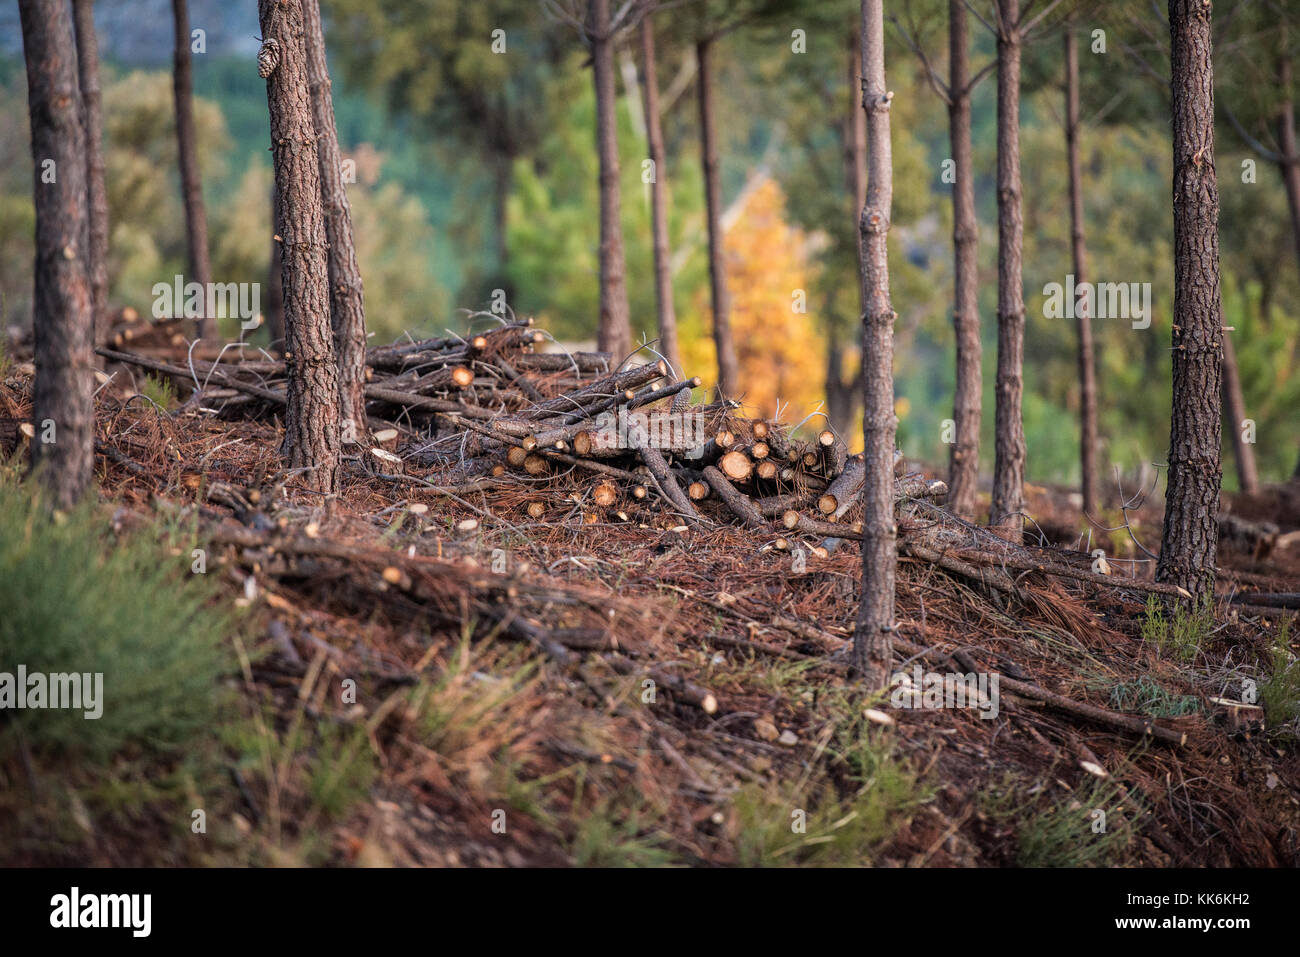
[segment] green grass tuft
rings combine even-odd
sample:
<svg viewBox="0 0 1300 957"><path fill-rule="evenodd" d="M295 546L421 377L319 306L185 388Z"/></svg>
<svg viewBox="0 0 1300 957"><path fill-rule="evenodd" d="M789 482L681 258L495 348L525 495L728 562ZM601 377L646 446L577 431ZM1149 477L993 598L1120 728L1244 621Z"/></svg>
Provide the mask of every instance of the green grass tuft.
<svg viewBox="0 0 1300 957"><path fill-rule="evenodd" d="M231 668L223 640L234 619L214 603L215 580L191 573L190 546L173 530L119 536L91 504L52 518L34 485L0 476L0 637L0 671L15 673L21 664L31 673L102 673L102 717L87 721L82 710L9 709L0 728L0 761L10 757L18 746L35 759L73 759L85 770L152 754L179 753L199 735L211 734L218 714L219 680Z"/></svg>

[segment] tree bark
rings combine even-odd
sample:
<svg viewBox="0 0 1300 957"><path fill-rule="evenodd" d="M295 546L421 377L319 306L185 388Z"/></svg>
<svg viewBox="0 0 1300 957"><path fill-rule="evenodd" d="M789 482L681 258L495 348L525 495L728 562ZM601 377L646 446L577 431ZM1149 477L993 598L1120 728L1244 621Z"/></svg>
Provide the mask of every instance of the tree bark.
<svg viewBox="0 0 1300 957"><path fill-rule="evenodd" d="M889 107L893 95L886 91L882 0L862 0L862 92L868 140L869 174L865 202L859 222L862 244L860 265L861 287L868 304L863 316L864 506L862 537L863 579L861 603L853 640L853 663L872 689L886 687L891 663L895 605L896 545L893 494L893 464L896 426L892 368L894 314L890 296L887 242L892 203L892 180Z"/></svg>
<svg viewBox="0 0 1300 957"><path fill-rule="evenodd" d="M1098 446L1096 382L1093 338L1090 312L1091 302L1076 306L1080 400L1080 451L1082 508L1085 516L1096 516L1098 502L1097 452ZM1076 288L1086 282L1088 273L1079 146L1080 107L1079 98L1078 56L1073 23L1068 23L1064 35L1066 75L1066 119L1065 130L1068 161L1072 259Z"/></svg>
<svg viewBox="0 0 1300 957"><path fill-rule="evenodd" d="M76 34L78 66L84 113L84 131L88 184L89 245L87 252L88 272L90 276L93 320L92 341L99 345L107 314L108 275L107 269L108 213L103 145L100 70L93 11L93 0L74 0L73 11Z"/></svg>
<svg viewBox="0 0 1300 957"><path fill-rule="evenodd" d="M1211 8L1204 0L1168 0L1172 47L1173 179L1175 279L1173 342L1173 398L1168 479L1162 544L1156 580L1184 587L1198 600L1212 597L1217 547L1217 515L1221 478L1220 447L1221 437L1220 396L1223 353L1222 312L1220 292L1217 183L1215 174Z"/></svg>
<svg viewBox="0 0 1300 957"><path fill-rule="evenodd" d="M189 281L198 282L206 291L211 280L206 214L202 193L193 110L191 43L187 0L172 0L175 38L174 63L174 92L179 164L185 213L189 259ZM216 318L205 314L198 319L196 333L200 338L215 338L217 334Z"/></svg>
<svg viewBox="0 0 1300 957"><path fill-rule="evenodd" d="M712 37L697 41L696 50L701 156L706 201L710 282L713 317L713 333L718 365L718 394L724 397L736 397L739 386L739 365L730 323L730 299L726 284L724 256L724 238L721 223L722 210L715 127L715 111L712 89Z"/></svg>
<svg viewBox="0 0 1300 957"><path fill-rule="evenodd" d="M956 179L953 194L954 300L953 322L956 347L956 377L954 397L954 436L950 448L949 509L968 520L974 517L978 482L980 432L982 412L982 345L978 304L977 221L975 204L971 130L971 100L967 11L963 0L949 0L949 46L950 50L949 105L949 124Z"/></svg>
<svg viewBox="0 0 1300 957"><path fill-rule="evenodd" d="M668 227L668 198L664 164L665 152L659 105L659 93L653 24L648 13L641 22L644 96L648 145L654 173L651 189L652 222L654 255L654 271L660 350L678 374L682 374L682 368L673 295Z"/></svg>
<svg viewBox="0 0 1300 957"><path fill-rule="evenodd" d="M1023 222L1019 144L1019 115L1021 47L1019 0L997 0L997 164L999 238L998 275L998 342L995 423L995 462L990 522L1008 540L1020 542L1023 528L1023 492L1026 451L1022 414L1025 313L1022 270Z"/></svg>
<svg viewBox="0 0 1300 957"><path fill-rule="evenodd" d="M625 260L621 226L620 171L617 136L613 38L611 34L609 0L590 0L586 26L587 39L591 45L596 102L596 137L599 162L600 229L599 267L600 275L600 313L597 350L611 352L619 362L631 352L630 312L625 277Z"/></svg>
<svg viewBox="0 0 1300 957"><path fill-rule="evenodd" d="M335 493L338 484L340 433L340 401L337 366L329 319L329 283L325 225L320 192L320 171L307 72L302 7L296 0L259 0L259 15L264 45L259 53L259 71L266 77L277 204L276 220L281 230L287 373L285 431L282 452L290 469L303 470L308 487L326 494Z"/></svg>
<svg viewBox="0 0 1300 957"><path fill-rule="evenodd" d="M274 183L270 192L271 206L272 234L268 275L268 289L266 305L266 318L271 352L282 354L285 346L284 303L282 273L282 235L279 228L277 212L278 205Z"/></svg>
<svg viewBox="0 0 1300 957"><path fill-rule="evenodd" d="M338 142L323 30L318 0L302 0L308 78L319 158L321 198L324 207L331 303L331 320L335 349L339 365L340 411L343 442L354 443L366 434L365 387L366 338L363 284L355 249L350 208L342 176L342 161Z"/></svg>
<svg viewBox="0 0 1300 957"><path fill-rule="evenodd" d="M93 397L92 296L88 269L89 227L86 156L74 28L69 5L63 0L19 0L27 78L34 174L35 244L34 336L35 356L33 466L57 507L68 508L77 502L91 485L94 430Z"/></svg>

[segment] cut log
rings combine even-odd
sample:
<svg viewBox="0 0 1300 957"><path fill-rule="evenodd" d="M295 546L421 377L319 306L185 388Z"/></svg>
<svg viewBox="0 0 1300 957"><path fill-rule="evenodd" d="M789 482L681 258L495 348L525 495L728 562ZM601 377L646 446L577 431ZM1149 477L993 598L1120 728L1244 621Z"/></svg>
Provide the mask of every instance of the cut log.
<svg viewBox="0 0 1300 957"><path fill-rule="evenodd" d="M767 528L768 524L749 498L738 491L720 470L708 465L703 471L705 480L731 510L737 516L749 527L759 529Z"/></svg>
<svg viewBox="0 0 1300 957"><path fill-rule="evenodd" d="M741 482L747 481L753 472L753 461L743 452L732 450L722 456L718 463L718 467L721 471L730 481Z"/></svg>

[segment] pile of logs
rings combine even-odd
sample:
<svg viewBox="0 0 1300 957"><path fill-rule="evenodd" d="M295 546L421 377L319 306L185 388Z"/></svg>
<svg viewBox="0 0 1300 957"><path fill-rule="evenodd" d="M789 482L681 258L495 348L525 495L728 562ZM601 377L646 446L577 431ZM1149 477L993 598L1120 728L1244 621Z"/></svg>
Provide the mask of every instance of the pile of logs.
<svg viewBox="0 0 1300 957"><path fill-rule="evenodd" d="M861 456L849 456L844 439L830 429L799 439L780 423L742 416L739 403L729 399L695 406L690 400L700 378L677 378L663 360L615 367L611 355L593 352L539 352L547 338L528 321L509 322L484 333L412 341L368 350L366 391L371 430L369 449L354 450L372 473L416 479L447 494L484 490L517 476L536 480L573 467L597 474L590 500L617 519L628 520L619 503L655 496L685 525L707 524L725 518L753 528L852 538L861 532L854 520L866 471ZM166 376L190 393L186 405L241 415L284 403L284 361L239 346L207 360L98 350L104 358ZM941 501L947 494L946 485L906 474L902 454L895 454L897 496ZM709 499L723 506L704 509Z"/></svg>

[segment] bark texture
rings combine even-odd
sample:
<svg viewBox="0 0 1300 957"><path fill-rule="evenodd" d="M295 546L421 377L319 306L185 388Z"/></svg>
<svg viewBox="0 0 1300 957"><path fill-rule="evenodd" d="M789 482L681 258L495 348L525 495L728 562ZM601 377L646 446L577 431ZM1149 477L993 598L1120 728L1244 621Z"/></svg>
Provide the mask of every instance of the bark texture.
<svg viewBox="0 0 1300 957"><path fill-rule="evenodd" d="M34 307L35 360L33 465L57 507L68 508L80 499L92 483L93 421L92 298L88 268L89 227L86 162L76 44L70 6L63 0L20 0L19 9L25 56L32 143L36 245Z"/></svg>
<svg viewBox="0 0 1300 957"><path fill-rule="evenodd" d="M185 213L189 263L188 281L199 282L206 291L211 278L206 216L199 168L193 106L190 26L187 0L172 0L175 40L173 80L179 164ZM204 315L198 319L196 333L201 338L215 338L217 334L216 318Z"/></svg>
<svg viewBox="0 0 1300 957"><path fill-rule="evenodd" d="M355 249L350 208L342 176L342 162L338 142L323 30L318 0L302 0L307 66L320 168L321 197L325 214L331 306L331 322L339 367L340 409L343 442L354 443L367 432L364 396L366 345L363 284Z"/></svg>
<svg viewBox="0 0 1300 957"><path fill-rule="evenodd" d="M979 444L982 409L982 348L978 302L977 225L971 135L971 99L967 10L963 0L949 0L949 128L956 180L953 191L954 302L953 321L956 346L956 377L954 399L954 435L950 449L949 508L960 517L974 519L979 467Z"/></svg>
<svg viewBox="0 0 1300 957"><path fill-rule="evenodd" d="M995 420L995 461L990 521L1008 540L1019 542L1023 531L1023 492L1026 451L1022 414L1025 309L1023 293L1023 227L1019 135L1021 47L1019 0L997 0L997 172L999 245L998 260L998 341Z"/></svg>
<svg viewBox="0 0 1300 957"><path fill-rule="evenodd" d="M715 109L712 91L712 62L713 39L707 38L697 42L696 48L701 157L706 203L710 283L713 318L713 334L718 366L718 391L721 396L734 397L739 393L739 364L730 322L730 299L726 284L724 256L724 240L721 223L722 210L716 139Z"/></svg>
<svg viewBox="0 0 1300 957"><path fill-rule="evenodd" d="M592 50L596 105L596 136L599 161L600 234L599 261L600 283L600 312L598 332L598 350L611 352L619 362L631 352L630 311L626 286L624 248L622 239L619 159L617 139L614 52L609 0L590 0L586 25L587 38Z"/></svg>
<svg viewBox="0 0 1300 957"><path fill-rule="evenodd" d="M282 353L285 345L284 304L281 249L282 239L278 224L276 191L273 183L270 193L272 228L272 234L268 273L268 290L266 300L266 319L271 351L277 353Z"/></svg>
<svg viewBox="0 0 1300 957"><path fill-rule="evenodd" d="M93 0L73 0L80 88L82 94L87 172L89 235L87 258L91 289L93 324L92 339L97 345L101 340L101 331L106 321L108 285L107 254L109 228L103 144L101 92L99 73L99 59L93 13Z"/></svg>
<svg viewBox="0 0 1300 957"><path fill-rule="evenodd" d="M1218 226L1219 204L1215 169L1211 5L1203 0L1169 0L1169 17L1172 46L1173 178L1175 289L1173 332L1173 400L1164 526L1156 579L1186 588L1197 600L1212 595L1217 545L1217 514L1221 480L1220 447L1220 397L1223 342L1219 265Z"/></svg>
<svg viewBox="0 0 1300 957"><path fill-rule="evenodd" d="M651 199L657 317L660 351L680 375L682 370L672 284L668 228L668 204L663 133L659 109L659 90L653 24L647 14L640 25L643 61L644 104L649 152L654 169L654 179L651 184Z"/></svg>
<svg viewBox="0 0 1300 957"><path fill-rule="evenodd" d="M864 513L862 535L863 579L860 608L853 640L853 663L873 689L886 686L891 665L895 605L896 541L893 500L895 424L892 366L894 313L890 296L887 242L892 203L892 160L890 138L890 99L885 82L882 0L862 0L862 93L868 141L869 172L865 202L859 222L862 244L860 271L862 289L868 304L863 316L864 483L863 490Z"/></svg>
<svg viewBox="0 0 1300 957"><path fill-rule="evenodd" d="M300 0L258 0L264 50L258 56L270 69L266 76L276 193L276 218L283 241L281 248L288 379L286 394L285 436L281 450L290 469L303 469L308 486L323 493L335 493L339 479L340 407L337 366L329 320L330 311L326 237L320 190L320 171L307 72L303 16Z"/></svg>
<svg viewBox="0 0 1300 957"><path fill-rule="evenodd" d="M1080 397L1080 451L1082 504L1085 515L1095 516L1098 503L1097 452L1098 448L1096 383L1093 338L1089 302L1080 307L1076 303L1076 324L1078 343L1078 366ZM1066 118L1065 131L1068 162L1072 260L1076 287L1088 281L1079 139L1080 114L1079 95L1078 57L1074 25L1068 24L1064 35L1066 76Z"/></svg>

